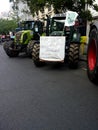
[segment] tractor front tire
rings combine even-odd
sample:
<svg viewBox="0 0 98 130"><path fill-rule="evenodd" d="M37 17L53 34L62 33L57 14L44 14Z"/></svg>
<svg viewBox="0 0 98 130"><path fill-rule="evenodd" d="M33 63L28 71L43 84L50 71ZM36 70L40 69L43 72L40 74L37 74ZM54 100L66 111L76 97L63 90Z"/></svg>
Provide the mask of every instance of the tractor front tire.
<svg viewBox="0 0 98 130"><path fill-rule="evenodd" d="M95 28L93 28L90 33L89 41L88 45L87 54L87 74L90 81L95 84L98 85L98 30Z"/></svg>
<svg viewBox="0 0 98 130"><path fill-rule="evenodd" d="M78 68L79 58L79 44L73 43L71 44L70 44L68 58L68 64L70 68L74 69Z"/></svg>
<svg viewBox="0 0 98 130"><path fill-rule="evenodd" d="M31 59L32 57L32 52L34 44L34 41L32 40L30 41L29 42L27 46L27 54Z"/></svg>
<svg viewBox="0 0 98 130"><path fill-rule="evenodd" d="M40 61L39 57L40 45L41 44L35 43L33 47L32 53L32 57L34 64L36 67L40 67L44 66L45 63Z"/></svg>
<svg viewBox="0 0 98 130"><path fill-rule="evenodd" d="M6 53L9 57L17 57L19 54L19 50L13 49L13 47L12 47L14 43L12 42L14 41L8 41L10 42L5 42L3 46L4 49Z"/></svg>

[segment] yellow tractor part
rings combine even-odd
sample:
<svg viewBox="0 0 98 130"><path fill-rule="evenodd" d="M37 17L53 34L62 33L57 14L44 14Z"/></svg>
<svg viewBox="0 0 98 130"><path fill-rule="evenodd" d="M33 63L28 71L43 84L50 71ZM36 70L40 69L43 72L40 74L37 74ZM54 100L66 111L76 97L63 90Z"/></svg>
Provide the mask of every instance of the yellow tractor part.
<svg viewBox="0 0 98 130"><path fill-rule="evenodd" d="M80 41L81 45L80 46L81 54L84 54L85 45L87 44L88 38L87 36L81 36Z"/></svg>

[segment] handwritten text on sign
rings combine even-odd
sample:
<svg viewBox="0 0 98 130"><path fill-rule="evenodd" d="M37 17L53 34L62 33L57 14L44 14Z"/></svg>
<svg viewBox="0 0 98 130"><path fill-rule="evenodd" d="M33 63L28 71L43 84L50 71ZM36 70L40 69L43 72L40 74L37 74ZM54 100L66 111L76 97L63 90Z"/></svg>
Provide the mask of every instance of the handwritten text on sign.
<svg viewBox="0 0 98 130"><path fill-rule="evenodd" d="M57 37L51 36L46 36L44 37L40 37L40 58L41 60L52 61L63 61L65 56L65 37L61 36L63 37L59 36L55 36Z"/></svg>

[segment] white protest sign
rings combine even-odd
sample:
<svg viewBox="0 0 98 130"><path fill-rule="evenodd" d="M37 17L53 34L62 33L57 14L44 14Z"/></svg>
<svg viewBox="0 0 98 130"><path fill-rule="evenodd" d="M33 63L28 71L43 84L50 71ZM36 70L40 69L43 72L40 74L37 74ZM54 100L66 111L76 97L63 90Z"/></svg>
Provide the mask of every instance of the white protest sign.
<svg viewBox="0 0 98 130"><path fill-rule="evenodd" d="M57 37L51 36L44 36L46 37L43 36L41 37L40 38L40 57L39 55L40 60L53 61L63 61L65 56L65 37L63 36L55 36Z"/></svg>
<svg viewBox="0 0 98 130"><path fill-rule="evenodd" d="M67 11L66 13L65 26L73 26L75 23L75 21L78 15L78 13L71 11Z"/></svg>

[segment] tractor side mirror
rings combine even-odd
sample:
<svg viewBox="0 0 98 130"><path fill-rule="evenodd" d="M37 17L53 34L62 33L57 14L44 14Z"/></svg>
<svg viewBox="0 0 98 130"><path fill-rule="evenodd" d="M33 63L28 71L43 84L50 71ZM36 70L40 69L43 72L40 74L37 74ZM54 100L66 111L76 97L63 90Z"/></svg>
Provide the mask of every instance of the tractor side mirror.
<svg viewBox="0 0 98 130"><path fill-rule="evenodd" d="M38 28L36 26L35 28L35 32L38 32Z"/></svg>
<svg viewBox="0 0 98 130"><path fill-rule="evenodd" d="M37 34L39 30L37 25L35 25L34 30Z"/></svg>

